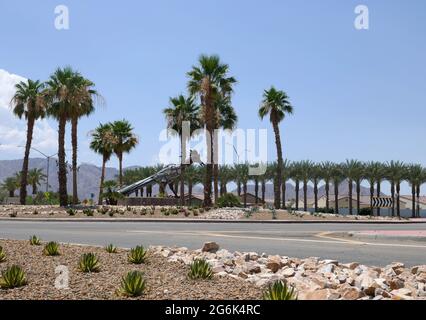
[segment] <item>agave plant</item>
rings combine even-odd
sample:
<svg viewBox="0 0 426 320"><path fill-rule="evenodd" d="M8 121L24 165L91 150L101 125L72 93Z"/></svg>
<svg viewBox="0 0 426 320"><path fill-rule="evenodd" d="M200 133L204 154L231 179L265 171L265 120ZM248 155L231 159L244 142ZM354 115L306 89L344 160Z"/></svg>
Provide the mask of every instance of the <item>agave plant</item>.
<svg viewBox="0 0 426 320"><path fill-rule="evenodd" d="M128 261L133 264L141 264L145 262L145 260L147 252L144 248L143 246L136 246L136 247L131 249L128 256Z"/></svg>
<svg viewBox="0 0 426 320"><path fill-rule="evenodd" d="M89 217L94 216L94 210L90 209L84 209L83 211L83 215L84 214Z"/></svg>
<svg viewBox="0 0 426 320"><path fill-rule="evenodd" d="M0 263L6 261L6 255L2 247L0 245Z"/></svg>
<svg viewBox="0 0 426 320"><path fill-rule="evenodd" d="M112 244L110 244L106 246L105 249L108 253L117 253L117 247L116 247Z"/></svg>
<svg viewBox="0 0 426 320"><path fill-rule="evenodd" d="M41 241L39 237L38 239L38 237L34 235L29 238L30 245L36 246L40 246L41 245Z"/></svg>
<svg viewBox="0 0 426 320"><path fill-rule="evenodd" d="M190 268L188 275L189 278L194 280L197 279L211 279L213 275L212 267L211 266L206 260L202 259L198 259L191 263Z"/></svg>
<svg viewBox="0 0 426 320"><path fill-rule="evenodd" d="M56 242L50 242L46 244L43 251L43 254L47 256L56 256L60 255L59 248L59 244Z"/></svg>
<svg viewBox="0 0 426 320"><path fill-rule="evenodd" d="M2 272L2 276L0 279L0 287L3 289L11 289L21 287L27 284L26 276L24 271L23 271L21 267L14 265Z"/></svg>
<svg viewBox="0 0 426 320"><path fill-rule="evenodd" d="M99 272L100 268L99 260L97 256L95 254L91 253L86 253L81 256L79 263L79 268L82 272L86 273L91 272Z"/></svg>
<svg viewBox="0 0 426 320"><path fill-rule="evenodd" d="M71 216L75 216L77 212L75 209L70 208L70 209L67 210L68 215Z"/></svg>
<svg viewBox="0 0 426 320"><path fill-rule="evenodd" d="M294 287L288 288L287 283L280 280L281 281L277 281L274 283L269 285L266 291L264 292L263 297L264 300L297 300L297 295L295 291Z"/></svg>
<svg viewBox="0 0 426 320"><path fill-rule="evenodd" d="M120 290L119 288L118 293L129 297L137 297L143 294L145 290L146 286L146 282L144 278L142 273L138 271L132 271L127 273L127 275L122 278Z"/></svg>

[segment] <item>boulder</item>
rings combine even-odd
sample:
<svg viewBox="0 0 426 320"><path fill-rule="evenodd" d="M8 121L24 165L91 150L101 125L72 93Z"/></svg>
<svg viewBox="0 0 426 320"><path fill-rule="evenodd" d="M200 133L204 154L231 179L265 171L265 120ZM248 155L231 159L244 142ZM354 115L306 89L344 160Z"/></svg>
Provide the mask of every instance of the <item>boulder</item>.
<svg viewBox="0 0 426 320"><path fill-rule="evenodd" d="M343 300L356 300L361 298L365 296L365 294L359 289L355 287L349 287L341 291L341 296Z"/></svg>
<svg viewBox="0 0 426 320"><path fill-rule="evenodd" d="M405 284L404 281L401 280L396 278L392 278L387 281L389 286L391 290L397 290L403 288Z"/></svg>
<svg viewBox="0 0 426 320"><path fill-rule="evenodd" d="M341 295L336 290L326 289L321 289L319 290L315 290L306 292L299 294L299 298L302 300L335 300L339 299Z"/></svg>
<svg viewBox="0 0 426 320"><path fill-rule="evenodd" d="M359 265L359 263L353 262L352 263L342 264L340 264L341 267L352 270L356 269Z"/></svg>
<svg viewBox="0 0 426 320"><path fill-rule="evenodd" d="M278 256L270 256L268 259L267 264L266 262L266 267L270 270L275 273L279 270L280 270L282 266L281 263L281 258Z"/></svg>
<svg viewBox="0 0 426 320"><path fill-rule="evenodd" d="M244 272L248 273L249 274L260 273L261 271L261 267L257 263L251 262L249 262L245 264Z"/></svg>
<svg viewBox="0 0 426 320"><path fill-rule="evenodd" d="M281 275L287 278L289 277L293 277L295 274L296 273L294 269L292 268L285 268L287 269L283 269L280 273L280 275Z"/></svg>
<svg viewBox="0 0 426 320"><path fill-rule="evenodd" d="M219 249L219 245L215 242L207 242L203 244L202 250L203 252L216 253Z"/></svg>

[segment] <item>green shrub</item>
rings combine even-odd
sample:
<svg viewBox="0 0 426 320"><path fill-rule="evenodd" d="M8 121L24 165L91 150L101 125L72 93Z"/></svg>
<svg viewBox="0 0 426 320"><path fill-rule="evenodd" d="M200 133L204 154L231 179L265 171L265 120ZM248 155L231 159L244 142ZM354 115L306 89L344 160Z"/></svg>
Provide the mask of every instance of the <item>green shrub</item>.
<svg viewBox="0 0 426 320"><path fill-rule="evenodd" d="M94 215L94 211L91 209L85 209L83 210L83 214L84 214L89 217L95 216Z"/></svg>
<svg viewBox="0 0 426 320"><path fill-rule="evenodd" d="M226 194L218 198L217 202L217 206L221 208L226 207L241 207L241 203L239 199L236 195L229 193Z"/></svg>
<svg viewBox="0 0 426 320"><path fill-rule="evenodd" d="M127 205L126 207L126 211L130 211L128 212L132 211L132 208L131 207Z"/></svg>
<svg viewBox="0 0 426 320"><path fill-rule="evenodd" d="M211 279L213 275L212 267L211 266L206 260L202 259L198 259L191 263L190 268L188 275L189 278L194 280L197 279Z"/></svg>
<svg viewBox="0 0 426 320"><path fill-rule="evenodd" d="M112 209L109 213L109 216L112 217L113 217L115 213Z"/></svg>
<svg viewBox="0 0 426 320"><path fill-rule="evenodd" d="M43 252L44 255L49 256L56 256L60 255L59 248L59 244L56 242L48 242L45 246Z"/></svg>
<svg viewBox="0 0 426 320"><path fill-rule="evenodd" d="M163 214L166 216L170 216L170 211L169 210L165 210L164 212L163 210Z"/></svg>
<svg viewBox="0 0 426 320"><path fill-rule="evenodd" d="M205 212L204 208L200 208L199 211L199 213L204 213Z"/></svg>
<svg viewBox="0 0 426 320"><path fill-rule="evenodd" d="M0 245L0 263L6 261L6 255L2 247Z"/></svg>
<svg viewBox="0 0 426 320"><path fill-rule="evenodd" d="M289 288L286 282L281 281L277 281L271 285L270 284L265 292L264 291L263 298L265 300L297 300L297 295L296 295L294 287Z"/></svg>
<svg viewBox="0 0 426 320"><path fill-rule="evenodd" d="M118 291L119 294L130 297L136 297L140 296L144 293L146 286L146 282L143 277L142 273L138 271L130 271L132 272L128 272L126 276L122 277L121 286L119 290Z"/></svg>
<svg viewBox="0 0 426 320"><path fill-rule="evenodd" d="M70 216L75 216L77 212L75 209L70 208L70 209L67 210L67 214Z"/></svg>
<svg viewBox="0 0 426 320"><path fill-rule="evenodd" d="M148 211L147 208L142 208L141 211L141 215L146 215Z"/></svg>
<svg viewBox="0 0 426 320"><path fill-rule="evenodd" d="M372 214L372 212L371 208L364 208L360 209L359 215L362 216L371 216Z"/></svg>
<svg viewBox="0 0 426 320"><path fill-rule="evenodd" d="M143 246L136 246L136 247L131 249L128 255L128 261L133 264L140 264L144 263L146 258L147 252L144 248Z"/></svg>
<svg viewBox="0 0 426 320"><path fill-rule="evenodd" d="M91 272L99 272L100 268L99 260L97 256L95 254L91 253L86 253L81 256L79 263L79 268L82 272L86 273Z"/></svg>
<svg viewBox="0 0 426 320"><path fill-rule="evenodd" d="M14 265L2 272L2 275L0 281L0 287L3 289L11 289L21 287L27 284L26 276L24 271L23 271L21 267Z"/></svg>
<svg viewBox="0 0 426 320"><path fill-rule="evenodd" d="M17 217L17 215L18 215L16 211L13 212L8 215L13 218Z"/></svg>
<svg viewBox="0 0 426 320"><path fill-rule="evenodd" d="M29 240L31 246L32 245L37 246L41 245L41 241L40 238L36 237L38 236L32 235L34 236L31 236Z"/></svg>
<svg viewBox="0 0 426 320"><path fill-rule="evenodd" d="M106 246L105 249L108 253L117 253L117 247L116 247L112 244L110 244Z"/></svg>
<svg viewBox="0 0 426 320"><path fill-rule="evenodd" d="M199 214L199 210L198 209L194 209L193 211L193 215L196 216L200 215Z"/></svg>
<svg viewBox="0 0 426 320"><path fill-rule="evenodd" d="M109 208L105 207L100 207L102 208L98 208L97 211L103 215L104 215L109 212Z"/></svg>

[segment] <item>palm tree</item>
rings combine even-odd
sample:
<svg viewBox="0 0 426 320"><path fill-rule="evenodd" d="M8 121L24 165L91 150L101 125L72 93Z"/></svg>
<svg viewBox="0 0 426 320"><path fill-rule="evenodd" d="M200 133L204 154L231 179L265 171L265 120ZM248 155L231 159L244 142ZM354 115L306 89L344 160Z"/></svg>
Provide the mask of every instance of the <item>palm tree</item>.
<svg viewBox="0 0 426 320"><path fill-rule="evenodd" d="M114 138L114 144L113 151L116 155L119 161L119 186L121 187L123 184L123 166L122 168L123 160L123 155L129 152L136 147L139 142L137 137L133 132L134 129L128 121L123 119L123 120L113 122L109 124L111 126Z"/></svg>
<svg viewBox="0 0 426 320"><path fill-rule="evenodd" d="M32 186L32 194L35 195L37 194L38 185L39 187L42 181L43 183L46 179L46 175L44 174L42 169L34 168L28 172L28 184Z"/></svg>
<svg viewBox="0 0 426 320"><path fill-rule="evenodd" d="M268 163L267 165L266 172L260 177L261 179L261 194L262 202L265 203L266 185L268 181L274 181L276 169L276 162L272 163Z"/></svg>
<svg viewBox="0 0 426 320"><path fill-rule="evenodd" d="M242 184L243 190L243 199L244 207L247 207L247 186L249 178L249 165L247 164L239 164L235 165L236 172L238 177L238 181Z"/></svg>
<svg viewBox="0 0 426 320"><path fill-rule="evenodd" d="M198 118L199 106L196 105L193 97L186 98L185 96L181 95L170 99L170 103L171 107L164 109L163 112L166 117L167 125L168 129L171 129L172 134L176 134L179 136L181 143L181 164L180 187L180 192L181 206L185 205L184 184L184 175L186 160L186 145L192 134L196 130L200 128L200 126ZM185 122L189 124L190 133L189 131L184 137L183 127Z"/></svg>
<svg viewBox="0 0 426 320"><path fill-rule="evenodd" d="M331 169L331 179L333 183L334 187L335 203L335 213L339 215L339 187L341 183L345 180L345 177L343 173L343 169L341 164L334 164Z"/></svg>
<svg viewBox="0 0 426 320"><path fill-rule="evenodd" d="M94 83L87 79L86 79L80 74L75 72L73 81L75 85L74 91L70 103L70 115L71 129L72 155L73 195L73 203L75 206L78 202L77 161L77 157L78 137L77 139L78 123L79 119L85 116L88 116L95 111L95 101L100 97L98 93L94 88Z"/></svg>
<svg viewBox="0 0 426 320"><path fill-rule="evenodd" d="M290 172L290 176L291 178L295 183L295 198L296 211L299 210L299 199L300 185L300 181L303 180L303 175L301 162L293 162L291 166Z"/></svg>
<svg viewBox="0 0 426 320"><path fill-rule="evenodd" d="M229 66L221 62L219 56L213 55L214 56L201 55L198 61L199 65L191 67L193 69L186 74L189 78L188 89L192 96L197 96L200 98L201 110L200 116L202 124L206 127L208 138L206 139L207 149L207 158L206 173L204 187L204 199L203 206L210 207L212 204L211 193L212 195L211 184L213 176L213 171L215 156L213 149L218 147L214 145L214 129L218 126L217 117L217 108L219 99L230 97L233 91L233 86L236 82L235 78L228 76L229 70Z"/></svg>
<svg viewBox="0 0 426 320"><path fill-rule="evenodd" d="M291 177L291 167L292 163L288 160L286 158L283 162L282 181L281 192L282 190L282 208L286 208L286 196L287 182Z"/></svg>
<svg viewBox="0 0 426 320"><path fill-rule="evenodd" d="M361 181L363 176L364 168L363 164L357 160L347 160L343 165L344 174L348 180L349 194L349 214L353 216L353 208L352 204L353 192L353 185L354 181L356 182L357 204L357 212L359 215L360 209L360 195Z"/></svg>
<svg viewBox="0 0 426 320"><path fill-rule="evenodd" d="M78 74L69 67L63 68L64 69L59 68L52 74L47 82L46 96L48 99L48 114L57 120L58 120L58 167L59 195L60 205L65 207L68 203L67 186L67 170L65 148L65 137L66 123L71 117L71 109L75 99L75 95L80 79L75 75Z"/></svg>
<svg viewBox="0 0 426 320"><path fill-rule="evenodd" d="M373 203L372 205L374 194L374 186L375 182L377 185L377 189L376 196L380 198L381 192L381 183L386 176L386 168L382 163L373 161L367 163L365 168L366 172L365 171L367 180L368 179L370 186L370 207L373 214ZM377 208L377 216L380 216L380 208Z"/></svg>
<svg viewBox="0 0 426 320"><path fill-rule="evenodd" d="M332 179L332 173L333 165L335 165L331 162L327 161L326 162L322 162L320 165L321 170L321 174L325 183L326 206L327 211L329 211L329 207L330 183Z"/></svg>
<svg viewBox="0 0 426 320"><path fill-rule="evenodd" d="M281 140L279 127L279 123L284 120L285 116L293 113L293 106L289 103L289 98L285 92L278 90L272 87L268 90L265 90L263 96L263 100L259 109L259 115L261 119L269 115L274 131L278 162L277 165L276 178L276 182L274 185L274 201L276 209L279 209L281 204L280 197L280 190L282 179L283 158Z"/></svg>
<svg viewBox="0 0 426 320"><path fill-rule="evenodd" d="M112 130L111 124L100 124L91 134L92 139L90 144L90 148L94 151L102 156L102 166L100 183L99 192L98 204L102 205L102 200L104 182L105 178L106 164L110 159L113 153L113 149L115 144L115 137Z"/></svg>
<svg viewBox="0 0 426 320"><path fill-rule="evenodd" d="M424 168L423 167L422 173L418 181L417 187L416 187L417 205L417 217L420 218L420 195L421 187L426 181L426 169Z"/></svg>
<svg viewBox="0 0 426 320"><path fill-rule="evenodd" d="M304 207L304 212L308 211L307 202L307 191L308 183L311 178L312 168L314 163L308 160L304 160L306 161L302 161L299 163L300 169L301 179L303 182L303 189L304 201L303 199Z"/></svg>
<svg viewBox="0 0 426 320"><path fill-rule="evenodd" d="M315 212L318 212L318 186L320 181L323 177L322 172L320 165L313 163L310 169L310 178L314 185L314 208Z"/></svg>
<svg viewBox="0 0 426 320"><path fill-rule="evenodd" d="M420 190L419 192L420 186L423 182L423 178L424 170L422 166L417 164L411 164L407 166L407 179L412 189L412 218L416 218L417 214L415 213L417 212L416 203L419 199L418 199L420 195Z"/></svg>
<svg viewBox="0 0 426 320"><path fill-rule="evenodd" d="M10 177L6 178L2 184L2 188L8 191L9 193L9 197L15 197L15 191L18 187L19 189L19 181L17 178L17 176L12 176L14 177Z"/></svg>
<svg viewBox="0 0 426 320"><path fill-rule="evenodd" d="M16 91L12 99L11 104L13 108L13 113L22 120L23 116L27 122L27 133L25 151L22 168L22 172L20 184L20 204L25 206L27 193L28 175L29 158L31 147L35 121L45 116L45 106L46 108L45 100L42 94L44 84L37 80L38 81L27 80L27 82L20 82L15 87Z"/></svg>
<svg viewBox="0 0 426 320"><path fill-rule="evenodd" d="M220 186L220 196L222 196L226 194L227 192L227 184L232 181L233 177L233 174L232 169L230 166L226 165L222 165L220 168L219 173L219 177L218 175Z"/></svg>
<svg viewBox="0 0 426 320"><path fill-rule="evenodd" d="M189 206L193 205L192 204L192 200L193 186L194 186L202 181L202 174L200 168L200 167L189 166L185 171L184 176L186 182L188 186Z"/></svg>

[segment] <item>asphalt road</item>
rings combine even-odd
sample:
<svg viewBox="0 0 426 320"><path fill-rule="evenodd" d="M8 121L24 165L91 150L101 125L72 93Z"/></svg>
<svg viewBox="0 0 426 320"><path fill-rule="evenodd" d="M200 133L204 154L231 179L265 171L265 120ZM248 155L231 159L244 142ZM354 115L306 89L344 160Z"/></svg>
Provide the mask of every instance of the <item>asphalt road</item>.
<svg viewBox="0 0 426 320"><path fill-rule="evenodd" d="M349 238L338 238L329 232L342 232L376 230L426 230L426 224L400 225L331 224L239 224L235 223L223 224L211 223L129 222L26 222L0 221L0 238L13 239L27 239L34 234L45 240L103 246L109 243L122 247L129 248L141 244L145 246L151 245L184 246L193 249L200 248L205 241L216 241L223 248L233 251L253 251L261 253L278 254L293 257L305 258L313 256L322 258L335 259L341 262L350 262L355 261L374 266L383 266L394 261L400 261L410 266L422 264L426 264L426 241L420 239L415 241L406 239L396 240L381 238L376 239L370 238L362 242L353 240Z"/></svg>

